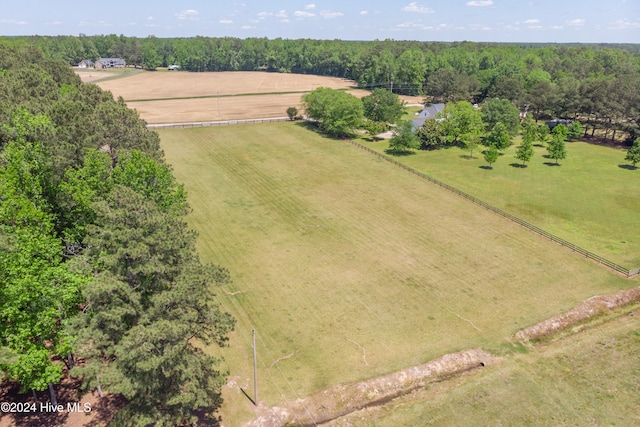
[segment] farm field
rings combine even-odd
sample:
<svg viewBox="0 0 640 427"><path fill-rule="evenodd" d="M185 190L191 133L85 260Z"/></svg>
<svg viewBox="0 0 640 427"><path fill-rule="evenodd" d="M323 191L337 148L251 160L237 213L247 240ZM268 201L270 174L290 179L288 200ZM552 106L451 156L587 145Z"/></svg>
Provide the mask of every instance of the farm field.
<svg viewBox="0 0 640 427"><path fill-rule="evenodd" d="M515 354L499 363L469 374L425 388L382 407L362 410L327 425L333 427L349 426L354 427L440 426L499 425L565 425L569 426L602 425L635 426L640 422L640 376L638 347L640 343L640 312L637 305L618 313L617 317L602 324L598 321L587 324L584 330L561 340L531 347L525 352Z"/></svg>
<svg viewBox="0 0 640 427"><path fill-rule="evenodd" d="M251 392L251 328L256 328L261 403L269 406L308 395L329 386L373 377L427 361L447 353L477 347L500 354L512 352L510 341L517 330L563 311L592 296L631 287L637 280L628 281L498 216L339 140L326 139L296 123L160 131L162 146L177 178L186 185L193 210L188 222L199 232L198 247L203 260L229 268L235 284L218 292L225 308L239 320L228 350L223 352L232 379L225 393L223 416L235 425L252 417L251 406L238 387Z"/></svg>
<svg viewBox="0 0 640 427"><path fill-rule="evenodd" d="M348 89L356 86L355 82L339 78L309 75L259 72L206 72L200 73L178 72L144 72L140 71L117 79L98 81L97 85L126 100L129 107L137 110L140 116L149 123L182 123L204 121L233 120L276 117L286 116L286 108L293 106L302 111L302 95L318 87L330 87L336 89L344 89L355 96L360 97L368 95L369 91L358 89ZM79 71L78 74L85 79L95 78L103 78L106 72L102 71ZM405 96L404 100L410 104L421 103L424 98Z"/></svg>
<svg viewBox="0 0 640 427"><path fill-rule="evenodd" d="M486 163L480 150L475 151L472 159L468 159L468 152L457 148L432 151L417 151L414 155L394 157L395 159L514 215L543 229L628 268L640 268L640 236L635 232L640 220L640 170L628 170L624 150L581 142L567 142L568 159L560 161L561 166L555 166L553 160L544 157L547 153L545 148L536 146L534 156L525 168L516 167L521 163L514 158L517 142L504 153L494 165L493 170L483 169ZM386 141L364 142L368 147L383 153L389 146Z"/></svg>

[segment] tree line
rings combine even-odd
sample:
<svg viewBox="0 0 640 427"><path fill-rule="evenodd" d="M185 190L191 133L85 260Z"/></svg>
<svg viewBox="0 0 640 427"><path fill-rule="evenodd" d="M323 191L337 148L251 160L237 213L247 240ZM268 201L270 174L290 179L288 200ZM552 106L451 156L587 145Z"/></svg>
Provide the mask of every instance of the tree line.
<svg viewBox="0 0 640 427"><path fill-rule="evenodd" d="M218 369L218 360L204 353L204 346L224 346L235 321L216 304L215 289L231 279L223 267L203 264L195 251L195 233L188 228L184 218L189 209L185 192L164 161L157 133L147 130L145 122L120 99L94 85L83 85L67 63L47 58L36 46L10 47L0 44L0 132L0 379L18 382L21 392L49 390L51 401L56 402L55 385L66 375L82 378L83 388L121 394L128 402L121 415L131 425L176 425L194 421L194 411L212 412L221 404L220 390L226 375Z"/></svg>
<svg viewBox="0 0 640 427"><path fill-rule="evenodd" d="M39 46L47 57L75 64L84 59L96 59L100 57L122 57L131 65L149 69L176 64L189 71L261 71L325 75L352 79L365 88L383 87L399 94L427 96L429 102L454 102L463 100L478 104L488 98L508 99L522 111L529 111L538 119L556 118L579 119L585 124L585 135L615 139L622 133L632 142L638 135L640 95L640 49L639 45L555 44L453 43L386 40L382 41L298 40L255 38L246 39L197 37L193 38L140 38L111 35L42 37L38 36L0 39L3 43Z"/></svg>

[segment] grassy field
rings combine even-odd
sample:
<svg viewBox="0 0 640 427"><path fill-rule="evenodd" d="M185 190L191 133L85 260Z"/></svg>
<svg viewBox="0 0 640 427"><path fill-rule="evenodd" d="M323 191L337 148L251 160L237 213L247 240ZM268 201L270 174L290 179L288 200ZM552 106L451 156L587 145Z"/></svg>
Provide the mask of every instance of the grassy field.
<svg viewBox="0 0 640 427"><path fill-rule="evenodd" d="M267 405L298 398L337 383L361 380L424 362L446 353L478 346L500 354L511 351L510 339L518 329L568 309L590 296L633 286L637 281L627 281L580 257L454 195L343 142L324 138L295 123L160 131L162 146L180 181L186 184L193 210L188 220L199 233L198 246L204 260L228 267L234 279L234 286L218 291L225 308L239 320L225 358L233 380L225 392L224 417L233 425L251 417L251 407L238 388L251 392L251 327L257 328L261 403Z"/></svg>
<svg viewBox="0 0 640 427"><path fill-rule="evenodd" d="M590 328L560 341L535 347L525 354L517 354L505 359L500 363L458 378L437 384L395 401L383 407L360 411L329 425L333 426L369 427L426 426L512 425L523 426L591 426L600 425L637 426L640 422L640 332L640 312L636 306L609 322Z"/></svg>
<svg viewBox="0 0 640 427"><path fill-rule="evenodd" d="M640 170L629 170L624 160L625 150L579 142L568 142L567 147L567 159L560 161L560 166L555 166L553 160L544 157L547 153L544 147L535 147L535 155L525 168L518 167L519 162L514 158L516 144L508 149L494 165L493 170L485 169L486 164L480 151L474 152L474 159L468 159L468 152L457 148L434 151L418 151L415 155L395 157L397 160L510 213L573 243L629 268L640 267L640 235L636 232L640 219ZM368 146L382 153L388 146L386 141L374 142L363 142Z"/></svg>

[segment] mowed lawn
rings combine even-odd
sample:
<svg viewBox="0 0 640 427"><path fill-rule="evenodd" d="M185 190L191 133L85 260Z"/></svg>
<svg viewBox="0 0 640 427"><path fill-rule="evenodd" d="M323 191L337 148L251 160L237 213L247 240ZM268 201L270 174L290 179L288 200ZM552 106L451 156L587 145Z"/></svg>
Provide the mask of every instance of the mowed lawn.
<svg viewBox="0 0 640 427"><path fill-rule="evenodd" d="M468 159L469 152L458 148L433 151L419 151L409 156L396 157L397 160L510 213L564 239L628 268L640 268L640 235L637 231L640 224L640 169L632 170L624 159L626 150L580 142L567 142L567 159L559 161L560 166L556 166L553 159L546 158L547 149L536 145L534 156L525 168L516 167L522 163L514 158L518 141L504 153L493 166L493 170L487 170L481 149L474 152L473 159ZM363 143L382 153L388 146L386 140L374 143Z"/></svg>
<svg viewBox="0 0 640 427"><path fill-rule="evenodd" d="M269 405L301 397L334 384L366 379L430 360L443 354L479 346L498 353L505 351L516 330L568 309L594 294L611 293L638 283L623 279L591 262L461 198L346 143L325 138L296 123L282 123L161 131L162 147L179 180L185 184L193 211L188 221L199 232L198 247L203 260L229 268L235 283L218 291L222 305L239 320L228 350L224 353L234 386L225 391L227 417L242 417L248 405L237 386L252 394L251 328L256 327L260 402Z"/></svg>

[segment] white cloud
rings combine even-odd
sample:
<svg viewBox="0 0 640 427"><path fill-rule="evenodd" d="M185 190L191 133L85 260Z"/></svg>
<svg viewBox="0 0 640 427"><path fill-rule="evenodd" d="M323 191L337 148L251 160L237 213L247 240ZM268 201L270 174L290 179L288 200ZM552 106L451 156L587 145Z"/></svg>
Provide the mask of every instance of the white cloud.
<svg viewBox="0 0 640 427"><path fill-rule="evenodd" d="M45 25L62 25L62 22L60 21L54 21L50 22L45 22Z"/></svg>
<svg viewBox="0 0 640 427"><path fill-rule="evenodd" d="M365 10L361 11L360 10L360 15L367 15L369 12Z"/></svg>
<svg viewBox="0 0 640 427"><path fill-rule="evenodd" d="M178 19L183 20L189 19L190 20L198 20L197 16L199 13L198 11L191 9L187 9L189 10L184 10L178 13L174 14Z"/></svg>
<svg viewBox="0 0 640 427"><path fill-rule="evenodd" d="M220 22L218 23L223 24L233 24L233 20L229 19L222 19L218 21Z"/></svg>
<svg viewBox="0 0 640 427"><path fill-rule="evenodd" d="M474 1L469 1L465 4L468 6L475 7L486 7L491 6L494 4L492 0L476 0Z"/></svg>
<svg viewBox="0 0 640 427"><path fill-rule="evenodd" d="M322 11L320 14L323 18L328 19L333 19L339 17L344 16L344 14L340 12L328 11Z"/></svg>
<svg viewBox="0 0 640 427"><path fill-rule="evenodd" d="M288 16L285 10L282 10L275 14L276 17L280 18L284 18L284 19L288 18Z"/></svg>
<svg viewBox="0 0 640 427"><path fill-rule="evenodd" d="M304 7L305 10L311 10L316 8L316 5L312 3L310 4L309 4L305 6Z"/></svg>
<svg viewBox="0 0 640 427"><path fill-rule="evenodd" d="M295 11L293 15L299 18L308 18L317 16L314 13L302 11Z"/></svg>
<svg viewBox="0 0 640 427"><path fill-rule="evenodd" d="M628 19L624 19L622 20L618 20L613 23L608 27L609 29L618 30L633 29L640 28L640 22L636 22L630 21Z"/></svg>
<svg viewBox="0 0 640 427"><path fill-rule="evenodd" d="M246 30L256 29L256 27L248 25L243 25L241 28L241 29Z"/></svg>
<svg viewBox="0 0 640 427"><path fill-rule="evenodd" d="M404 7L401 9L402 11L420 13L425 13L423 14L432 13L436 12L432 9L426 6L420 5L416 2L413 2L408 5Z"/></svg>
<svg viewBox="0 0 640 427"><path fill-rule="evenodd" d="M585 25L586 21L585 19L575 19L570 21L569 22L568 20L567 25L574 27L579 27Z"/></svg>
<svg viewBox="0 0 640 427"><path fill-rule="evenodd" d="M12 19L0 19L0 23L6 24L21 25L27 25L28 23L27 21Z"/></svg>
<svg viewBox="0 0 640 427"><path fill-rule="evenodd" d="M154 16L150 16L146 19L149 21L154 21L155 19L155 17Z"/></svg>
<svg viewBox="0 0 640 427"><path fill-rule="evenodd" d="M535 25L540 23L541 21L537 19L528 19L522 22L525 24L528 25Z"/></svg>

